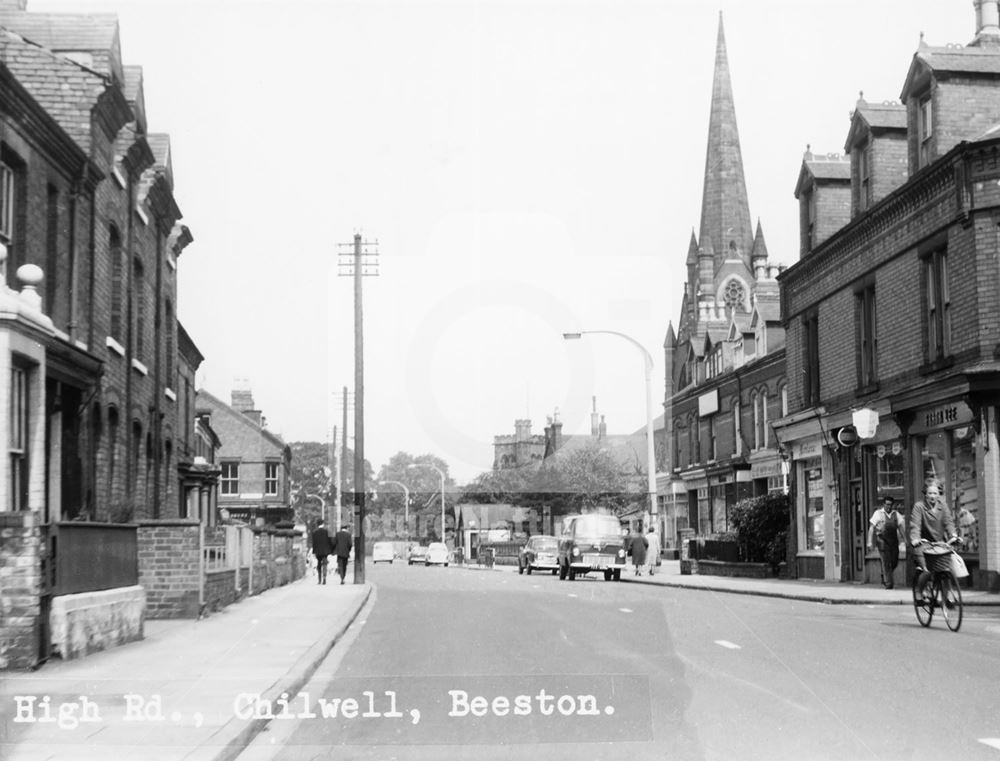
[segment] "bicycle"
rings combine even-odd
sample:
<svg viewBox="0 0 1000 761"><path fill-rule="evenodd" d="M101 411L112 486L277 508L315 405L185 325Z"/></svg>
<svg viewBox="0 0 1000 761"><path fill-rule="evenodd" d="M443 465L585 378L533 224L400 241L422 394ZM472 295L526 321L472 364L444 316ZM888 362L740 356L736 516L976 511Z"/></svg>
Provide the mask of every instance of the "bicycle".
<svg viewBox="0 0 1000 761"><path fill-rule="evenodd" d="M953 632L957 632L962 624L963 606L961 592L958 580L951 568L951 554L956 552L950 543L940 542L929 542L924 539L924 557L927 567L926 571L918 568L913 584L913 602L917 619L923 627L929 627L936 608L940 610L949 629Z"/></svg>

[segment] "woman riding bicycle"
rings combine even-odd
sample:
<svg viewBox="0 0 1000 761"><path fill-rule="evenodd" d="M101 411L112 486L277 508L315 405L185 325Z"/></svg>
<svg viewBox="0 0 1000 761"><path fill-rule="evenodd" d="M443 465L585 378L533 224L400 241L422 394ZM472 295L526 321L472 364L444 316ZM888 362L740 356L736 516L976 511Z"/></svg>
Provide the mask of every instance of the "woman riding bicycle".
<svg viewBox="0 0 1000 761"><path fill-rule="evenodd" d="M936 478L927 478L924 482L924 501L918 501L914 504L909 523L909 537L916 568L921 572L927 571L923 550L925 542L953 542L958 540L954 518L942 495L942 483Z"/></svg>

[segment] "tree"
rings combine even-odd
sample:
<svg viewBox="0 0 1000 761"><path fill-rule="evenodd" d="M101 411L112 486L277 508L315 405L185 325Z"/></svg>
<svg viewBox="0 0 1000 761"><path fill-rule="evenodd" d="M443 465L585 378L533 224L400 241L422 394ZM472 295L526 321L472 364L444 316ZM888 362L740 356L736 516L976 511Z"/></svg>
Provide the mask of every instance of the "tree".
<svg viewBox="0 0 1000 761"><path fill-rule="evenodd" d="M785 560L787 537L790 521L789 499L785 493L772 493L763 496L741 500L735 504L730 513L730 522L735 532L744 562L768 562L776 572L780 563Z"/></svg>
<svg viewBox="0 0 1000 761"><path fill-rule="evenodd" d="M292 453L291 472L290 476L291 482L292 505L295 510L297 518L311 528L315 525L322 513L322 508L317 497L323 500L324 505L332 505L336 500L335 467L330 464L330 447L328 443L316 442L294 442L289 445ZM347 504L353 491L354 481L354 452L348 447L347 452L348 471L341 476L346 480L345 494L341 504ZM371 485L372 467L366 459L364 463L365 480L367 485Z"/></svg>
<svg viewBox="0 0 1000 761"><path fill-rule="evenodd" d="M560 477L568 493L574 495L577 507L582 511L591 510L599 507L608 509L617 514L623 510L629 500L625 496L628 482L619 465L606 450L602 448L595 442L590 442L587 446L568 452L564 458L556 462Z"/></svg>

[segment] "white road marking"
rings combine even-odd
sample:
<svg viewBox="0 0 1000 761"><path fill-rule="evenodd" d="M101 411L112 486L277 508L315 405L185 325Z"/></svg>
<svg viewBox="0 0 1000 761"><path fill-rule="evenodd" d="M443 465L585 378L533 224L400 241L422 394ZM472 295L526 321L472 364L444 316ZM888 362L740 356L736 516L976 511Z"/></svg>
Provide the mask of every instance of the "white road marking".
<svg viewBox="0 0 1000 761"><path fill-rule="evenodd" d="M741 649L741 646L725 640L715 640L715 643L725 648L730 649Z"/></svg>
<svg viewBox="0 0 1000 761"><path fill-rule="evenodd" d="M629 613L633 612L632 609L626 608L619 608L619 611L625 613Z"/></svg>
<svg viewBox="0 0 1000 761"><path fill-rule="evenodd" d="M577 596L577 595L573 593L571 593L567 595L571 598L576 598Z"/></svg>
<svg viewBox="0 0 1000 761"><path fill-rule="evenodd" d="M979 742L995 749L1000 750L1000 738L979 738Z"/></svg>

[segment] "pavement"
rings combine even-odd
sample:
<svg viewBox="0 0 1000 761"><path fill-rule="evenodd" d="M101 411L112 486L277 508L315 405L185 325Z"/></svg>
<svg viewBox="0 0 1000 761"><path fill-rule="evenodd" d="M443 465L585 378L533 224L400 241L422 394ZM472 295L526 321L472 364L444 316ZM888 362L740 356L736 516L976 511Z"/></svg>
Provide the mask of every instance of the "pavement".
<svg viewBox="0 0 1000 761"><path fill-rule="evenodd" d="M269 721L246 710L247 706L280 712L282 696L294 696L357 618L373 593L372 584L317 585L311 577L231 605L201 620L146 621L145 639L72 661L53 661L32 672L5 672L0 683L0 757L6 761L99 761L141 759L148 761L231 761ZM885 590L878 586L814 581L681 575L679 561L664 561L653 576L635 576L629 567L621 580L626 583L783 598L829 604L911 605L910 589ZM966 606L1000 606L1000 595L963 589ZM517 572L516 566L451 566L452 571Z"/></svg>

